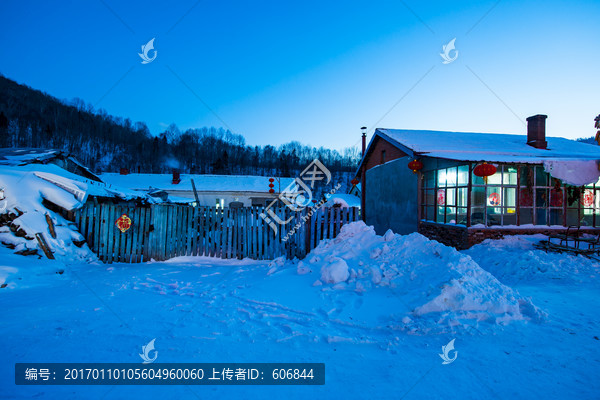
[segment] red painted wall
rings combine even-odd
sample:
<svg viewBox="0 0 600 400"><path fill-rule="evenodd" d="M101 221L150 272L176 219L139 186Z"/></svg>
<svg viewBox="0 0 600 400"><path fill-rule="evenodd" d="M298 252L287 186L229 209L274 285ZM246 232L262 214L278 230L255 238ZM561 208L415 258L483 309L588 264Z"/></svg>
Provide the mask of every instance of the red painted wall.
<svg viewBox="0 0 600 400"><path fill-rule="evenodd" d="M385 150L385 162L387 162L406 156L406 154L388 142L378 137L377 137L370 150L365 163L367 170L372 168L378 165L382 164L382 151Z"/></svg>

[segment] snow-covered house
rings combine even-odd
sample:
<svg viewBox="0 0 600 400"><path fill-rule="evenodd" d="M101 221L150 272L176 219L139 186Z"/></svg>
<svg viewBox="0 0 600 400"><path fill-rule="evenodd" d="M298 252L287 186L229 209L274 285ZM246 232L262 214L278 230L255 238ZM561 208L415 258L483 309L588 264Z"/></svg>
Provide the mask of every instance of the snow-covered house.
<svg viewBox="0 0 600 400"><path fill-rule="evenodd" d="M600 226L600 173L598 165L600 158L600 147L558 137L545 137L545 115L536 115L528 118L527 135L384 129L377 129L363 156L358 172L363 184L363 216L380 234L390 229L398 233L420 232L429 237L460 248L466 248L487 238L496 238L507 234L561 231L574 224L589 232Z"/></svg>
<svg viewBox="0 0 600 400"><path fill-rule="evenodd" d="M91 200L99 202L128 202L132 201L145 203L154 202L153 198L138 192L107 185L88 169L67 153L55 150L33 149L0 149L0 200L5 201L5 206L0 211L13 212L18 215L24 212L37 210L41 205L59 213L68 218L72 218L71 213Z"/></svg>
<svg viewBox="0 0 600 400"><path fill-rule="evenodd" d="M50 164L55 165L69 172L80 176L86 179L101 182L100 178L83 165L67 152L60 150L36 148L0 148L0 165L15 166L23 166L29 164L47 165Z"/></svg>
<svg viewBox="0 0 600 400"><path fill-rule="evenodd" d="M100 176L103 181L113 185L145 193L167 192L171 202L188 203L196 202L192 180L193 180L199 200L199 206L224 207L229 207L232 203L236 203L240 206L265 206L269 204L289 185L293 183L294 178L277 178L272 181L274 193L269 192L271 183L269 177L257 176L182 174L177 173L169 174L130 174L125 171L122 173L105 173Z"/></svg>

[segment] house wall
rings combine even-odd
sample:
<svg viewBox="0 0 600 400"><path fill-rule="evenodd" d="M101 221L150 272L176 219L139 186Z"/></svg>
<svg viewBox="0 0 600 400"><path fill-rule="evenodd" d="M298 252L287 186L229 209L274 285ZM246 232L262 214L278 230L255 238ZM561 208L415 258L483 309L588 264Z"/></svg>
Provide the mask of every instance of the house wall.
<svg viewBox="0 0 600 400"><path fill-rule="evenodd" d="M368 170L378 165L382 165L381 154L385 149L385 163L389 162L402 157L406 157L406 154L388 142L380 138L376 138L371 150L369 151L369 155L366 161L366 169Z"/></svg>
<svg viewBox="0 0 600 400"><path fill-rule="evenodd" d="M263 205L267 205L277 197L273 194L260 192L207 192L199 191L198 194L200 206L206 206L215 207L216 203L216 199L224 199L224 204L227 208L231 202L238 201L242 203L244 207L248 207L252 206L252 198L265 199L262 203ZM195 198L193 191L181 190L167 190L168 194L172 196L194 200Z"/></svg>
<svg viewBox="0 0 600 400"><path fill-rule="evenodd" d="M368 211L366 224L373 225L378 234L383 234L389 229L400 234L406 234L418 231L418 192L417 188L418 180L418 175L414 173L406 166L411 160L405 155L395 160L368 170L366 174L366 207Z"/></svg>

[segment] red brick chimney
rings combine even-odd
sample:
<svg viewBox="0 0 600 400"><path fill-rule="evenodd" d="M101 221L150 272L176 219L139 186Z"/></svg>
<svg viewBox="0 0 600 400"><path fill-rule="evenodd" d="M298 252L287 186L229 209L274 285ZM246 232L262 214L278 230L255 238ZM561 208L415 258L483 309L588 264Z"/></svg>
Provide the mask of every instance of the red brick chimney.
<svg viewBox="0 0 600 400"><path fill-rule="evenodd" d="M128 175L129 173L129 169L125 168L120 168L120 175Z"/></svg>
<svg viewBox="0 0 600 400"><path fill-rule="evenodd" d="M527 144L533 147L540 149L547 149L547 143L545 135L545 121L548 115L542 115L538 114L527 118Z"/></svg>
<svg viewBox="0 0 600 400"><path fill-rule="evenodd" d="M174 169L172 171L172 184L179 184L181 180L180 177L180 173L178 170Z"/></svg>

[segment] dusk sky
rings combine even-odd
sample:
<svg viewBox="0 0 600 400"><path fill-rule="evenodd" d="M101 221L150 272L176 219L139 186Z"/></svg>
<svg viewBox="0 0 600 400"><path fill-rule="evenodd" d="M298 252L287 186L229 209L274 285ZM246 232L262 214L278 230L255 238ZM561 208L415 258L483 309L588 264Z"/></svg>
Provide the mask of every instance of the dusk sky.
<svg viewBox="0 0 600 400"><path fill-rule="evenodd" d="M182 129L206 126L224 127L245 136L249 145L280 144L294 140L313 145L339 149L358 144L362 124L368 126L370 135L375 127L511 133L525 134L525 117L539 113L548 115L547 135L574 138L595 136L594 117L600 113L600 45L600 1L436 1L309 1L297 2L263 1L245 2L184 0L174 2L97 0L81 1L43 1L3 0L0 4L0 74L62 99L81 98L113 115L146 122L155 135L174 122ZM157 58L145 65L138 55L143 45L153 38ZM458 59L443 65L442 46L454 38Z"/></svg>

